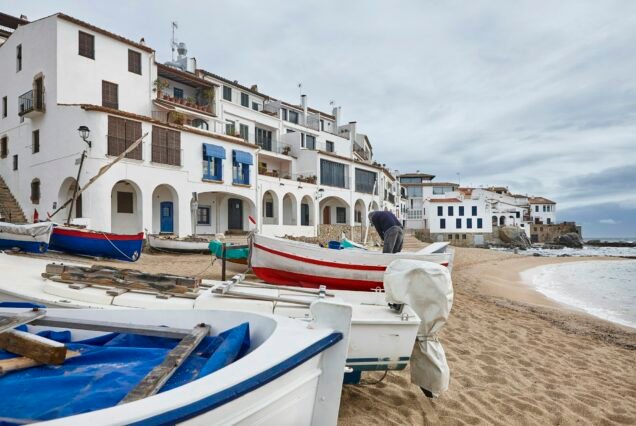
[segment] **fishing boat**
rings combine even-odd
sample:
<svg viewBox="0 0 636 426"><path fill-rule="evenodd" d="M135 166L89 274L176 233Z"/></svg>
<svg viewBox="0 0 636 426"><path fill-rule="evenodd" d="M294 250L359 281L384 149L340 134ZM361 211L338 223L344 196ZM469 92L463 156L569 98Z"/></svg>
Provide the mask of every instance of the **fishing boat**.
<svg viewBox="0 0 636 426"><path fill-rule="evenodd" d="M261 280L270 283L289 286L316 287L323 285L336 290L370 291L383 287L383 275L389 264L398 259L409 259L431 262L452 268L453 252L444 246L444 252L439 252L440 248L436 246L434 254L428 246L417 252L406 252L387 254L375 251L353 249L335 250L311 244L258 234L254 234L251 240L251 265L254 272Z"/></svg>
<svg viewBox="0 0 636 426"><path fill-rule="evenodd" d="M224 243L218 240L214 240L209 242L209 251L216 257L220 259L224 258L229 262L243 265L247 265L249 254L249 246L242 245L238 245L231 243ZM222 250L225 246L225 252Z"/></svg>
<svg viewBox="0 0 636 426"><path fill-rule="evenodd" d="M147 234L147 241L150 248L162 252L185 253L209 253L209 240L205 238L197 237L177 238L172 236L168 236L157 234Z"/></svg>
<svg viewBox="0 0 636 426"><path fill-rule="evenodd" d="M46 222L31 224L15 224L4 222L0 222L0 250L18 249L22 251L33 253L43 253L47 251L49 244L52 231L52 223Z"/></svg>
<svg viewBox="0 0 636 426"><path fill-rule="evenodd" d="M278 316L250 312L209 310L168 311L148 310L34 310L0 307L0 334L10 333L13 340L27 341L42 350L38 351L7 345L3 346L21 357L0 350L0 366L12 371L0 377L0 392L3 396L0 413L3 424L22 424L40 421L66 425L159 424L247 424L331 425L337 422L352 308L343 304L318 301L311 306L313 322L309 323Z"/></svg>
<svg viewBox="0 0 636 426"><path fill-rule="evenodd" d="M133 262L140 258L144 237L144 233L132 234L117 234L78 228L67 226L54 226L52 233L49 246L51 250L74 254L82 256L101 257Z"/></svg>

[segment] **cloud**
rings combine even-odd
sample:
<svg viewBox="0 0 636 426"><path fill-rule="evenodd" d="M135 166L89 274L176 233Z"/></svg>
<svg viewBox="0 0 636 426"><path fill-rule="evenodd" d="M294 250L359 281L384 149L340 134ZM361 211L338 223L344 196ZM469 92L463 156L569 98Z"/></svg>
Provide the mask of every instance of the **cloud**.
<svg viewBox="0 0 636 426"><path fill-rule="evenodd" d="M604 224L611 225L615 225L619 223L613 219L609 218L611 219L601 219L600 218L599 223Z"/></svg>

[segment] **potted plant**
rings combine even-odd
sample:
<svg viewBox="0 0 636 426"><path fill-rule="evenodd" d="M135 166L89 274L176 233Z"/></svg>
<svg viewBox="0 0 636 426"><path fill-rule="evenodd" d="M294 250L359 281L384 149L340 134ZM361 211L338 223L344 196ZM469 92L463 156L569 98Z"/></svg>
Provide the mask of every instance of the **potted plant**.
<svg viewBox="0 0 636 426"><path fill-rule="evenodd" d="M210 88L206 88L202 90L201 95L202 99L205 101L208 106L212 105L214 101L214 89Z"/></svg>
<svg viewBox="0 0 636 426"><path fill-rule="evenodd" d="M196 103L193 97L187 97L186 100L186 105L190 107L192 107L197 104Z"/></svg>
<svg viewBox="0 0 636 426"><path fill-rule="evenodd" d="M166 96L162 92L169 87L169 85L168 81L158 78L156 79L155 79L153 83L154 87L153 92L154 90L157 94L157 98L161 98Z"/></svg>
<svg viewBox="0 0 636 426"><path fill-rule="evenodd" d="M285 155L289 155L290 151L291 151L291 147L287 146L285 146L284 148L283 146L282 154Z"/></svg>
<svg viewBox="0 0 636 426"><path fill-rule="evenodd" d="M171 112L170 115L171 122L178 125L183 125L185 121L186 118L184 114L180 112Z"/></svg>

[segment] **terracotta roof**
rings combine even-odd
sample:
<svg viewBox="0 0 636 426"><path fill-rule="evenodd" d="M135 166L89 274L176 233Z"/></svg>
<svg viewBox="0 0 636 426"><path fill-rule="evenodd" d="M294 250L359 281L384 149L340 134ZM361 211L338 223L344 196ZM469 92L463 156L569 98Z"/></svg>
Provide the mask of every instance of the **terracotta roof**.
<svg viewBox="0 0 636 426"><path fill-rule="evenodd" d="M150 53L154 52L154 49L131 40L88 23L62 13L58 13L55 15L59 18L83 27L95 32L102 34L115 39L122 42L130 45L136 48Z"/></svg>
<svg viewBox="0 0 636 426"><path fill-rule="evenodd" d="M11 15L0 12L0 26L6 27L15 30L20 25L24 25L29 23L29 21L21 18L15 17Z"/></svg>
<svg viewBox="0 0 636 426"><path fill-rule="evenodd" d="M460 200L456 198L441 198L437 199L430 199L427 201L434 203L461 203L461 200Z"/></svg>
<svg viewBox="0 0 636 426"><path fill-rule="evenodd" d="M555 202L543 197L529 197L529 204L556 204L556 202Z"/></svg>
<svg viewBox="0 0 636 426"><path fill-rule="evenodd" d="M435 176L433 175L422 173L403 173L405 174L401 174L397 177L423 177L431 180L435 178Z"/></svg>
<svg viewBox="0 0 636 426"><path fill-rule="evenodd" d="M179 69L163 64L155 62L156 66L157 66L158 76L172 79L186 85L193 87L204 86L210 88L212 88L218 85L209 81L199 77L192 73L183 71Z"/></svg>
<svg viewBox="0 0 636 426"><path fill-rule="evenodd" d="M255 149L259 147L254 144L246 142L241 138L210 132L204 131L189 127L173 124L161 122L150 117L124 111L96 105L86 104L57 104L61 106L78 106L87 111L98 111L135 120L147 122L161 126L216 139Z"/></svg>
<svg viewBox="0 0 636 426"><path fill-rule="evenodd" d="M475 188L458 188L457 190L463 194L468 196L472 195L473 189Z"/></svg>

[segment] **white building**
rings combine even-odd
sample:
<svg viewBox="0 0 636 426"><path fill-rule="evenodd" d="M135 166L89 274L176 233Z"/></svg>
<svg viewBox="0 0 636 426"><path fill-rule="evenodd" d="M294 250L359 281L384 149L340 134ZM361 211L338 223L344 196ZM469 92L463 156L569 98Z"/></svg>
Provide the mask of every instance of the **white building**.
<svg viewBox="0 0 636 426"><path fill-rule="evenodd" d="M80 187L142 135L146 135L142 144L103 176L81 196L72 214L74 221L105 232L130 233L145 229L152 233L172 233L183 236L192 233L191 200L197 198L196 232L204 235L248 230L248 215L255 218L262 232L272 235L316 236L321 224L365 225L369 209L385 209L400 213L400 186L386 167L374 162L369 138L358 131L356 122L342 123L340 107L329 113L310 108L304 94L297 106L261 93L255 85L249 87L197 68L195 59L187 57L186 45L180 45L177 61L166 65L158 63L153 49L60 13L31 22L3 16L0 40L0 93L2 112L0 119L0 175L31 220L36 209L42 219L71 197L77 183L78 161L84 149L87 153L79 179ZM90 148L76 133L80 125L90 128ZM62 211L53 220L64 222L67 212Z"/></svg>
<svg viewBox="0 0 636 426"><path fill-rule="evenodd" d="M556 203L548 199L541 197L529 197L530 215L534 224L556 224Z"/></svg>

